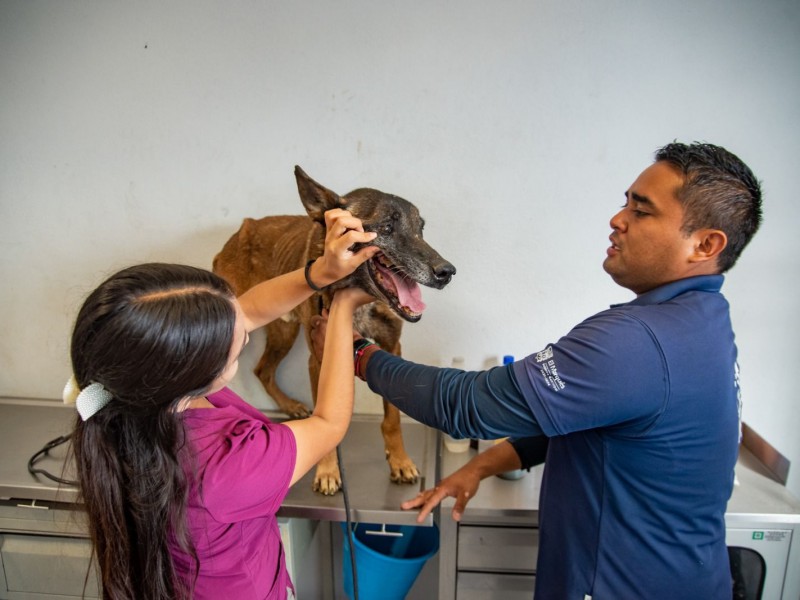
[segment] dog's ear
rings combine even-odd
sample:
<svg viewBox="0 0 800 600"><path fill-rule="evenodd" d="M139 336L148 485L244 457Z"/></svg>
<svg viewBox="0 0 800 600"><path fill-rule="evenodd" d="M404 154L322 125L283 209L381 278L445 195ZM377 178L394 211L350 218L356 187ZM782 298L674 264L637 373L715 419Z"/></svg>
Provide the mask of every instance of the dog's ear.
<svg viewBox="0 0 800 600"><path fill-rule="evenodd" d="M309 216L315 221L324 223L324 215L325 211L335 208L344 208L347 204L339 195L319 184L307 175L299 166L295 166L295 173L299 194L302 202Z"/></svg>

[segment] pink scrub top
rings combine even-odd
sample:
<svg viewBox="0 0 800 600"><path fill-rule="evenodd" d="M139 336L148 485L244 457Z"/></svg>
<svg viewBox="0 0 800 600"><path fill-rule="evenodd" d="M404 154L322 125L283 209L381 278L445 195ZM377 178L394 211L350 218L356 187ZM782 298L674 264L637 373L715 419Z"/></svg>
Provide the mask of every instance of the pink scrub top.
<svg viewBox="0 0 800 600"><path fill-rule="evenodd" d="M286 568L276 513L288 491L296 459L296 445L293 433L285 425L272 422L226 387L207 398L216 408L189 409L183 413L189 453L185 468L191 482L187 515L189 530L200 563L193 596L196 600L230 598L241 600L284 599L293 586ZM171 541L170 547L177 574L190 585L193 575L193 561Z"/></svg>

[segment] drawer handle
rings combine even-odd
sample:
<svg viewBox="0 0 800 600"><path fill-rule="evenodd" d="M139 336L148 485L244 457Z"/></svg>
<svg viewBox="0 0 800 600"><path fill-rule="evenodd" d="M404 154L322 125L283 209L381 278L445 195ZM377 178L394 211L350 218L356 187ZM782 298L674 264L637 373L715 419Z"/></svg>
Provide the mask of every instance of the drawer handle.
<svg viewBox="0 0 800 600"><path fill-rule="evenodd" d="M376 535L392 537L402 537L404 534L400 531L395 532L386 530L386 525L385 523L381 525L381 530L364 530L365 535Z"/></svg>
<svg viewBox="0 0 800 600"><path fill-rule="evenodd" d="M42 510L49 510L49 506L45 506L37 505L35 499L33 499L30 504L25 504L19 503L18 502L17 507L24 508L30 508Z"/></svg>

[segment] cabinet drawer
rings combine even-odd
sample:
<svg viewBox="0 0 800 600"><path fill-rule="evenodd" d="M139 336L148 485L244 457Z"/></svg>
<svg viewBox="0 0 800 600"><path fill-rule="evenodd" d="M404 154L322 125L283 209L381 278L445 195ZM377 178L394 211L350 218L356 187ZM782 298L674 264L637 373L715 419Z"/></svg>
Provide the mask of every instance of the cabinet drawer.
<svg viewBox="0 0 800 600"><path fill-rule="evenodd" d="M458 600L532 600L535 586L535 575L520 575L489 573L457 573L457 591L456 596Z"/></svg>
<svg viewBox="0 0 800 600"><path fill-rule="evenodd" d="M0 534L0 552L5 573L7 591L12 598L21 593L27 598L46 597L81 597L91 553L91 544L89 540L83 539L7 534ZM99 598L96 572L92 568L86 587L86 598ZM1 597L6 590L0 590Z"/></svg>
<svg viewBox="0 0 800 600"><path fill-rule="evenodd" d="M457 570L534 574L538 555L539 533L538 528L510 528L461 525L459 529L458 536Z"/></svg>

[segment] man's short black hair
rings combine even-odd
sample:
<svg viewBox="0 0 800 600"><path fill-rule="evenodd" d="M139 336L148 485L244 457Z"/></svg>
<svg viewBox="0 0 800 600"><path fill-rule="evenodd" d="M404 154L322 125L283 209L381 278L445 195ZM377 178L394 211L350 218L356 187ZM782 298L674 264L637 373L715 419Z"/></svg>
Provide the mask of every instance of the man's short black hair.
<svg viewBox="0 0 800 600"><path fill-rule="evenodd" d="M687 235L703 227L722 230L727 236L727 245L718 258L718 269L722 274L732 267L761 224L762 218L762 194L760 184L748 166L734 154L721 147L705 143L686 144L673 142L658 150L654 160L667 162L684 176L684 184L676 194L684 209L683 229Z"/></svg>

